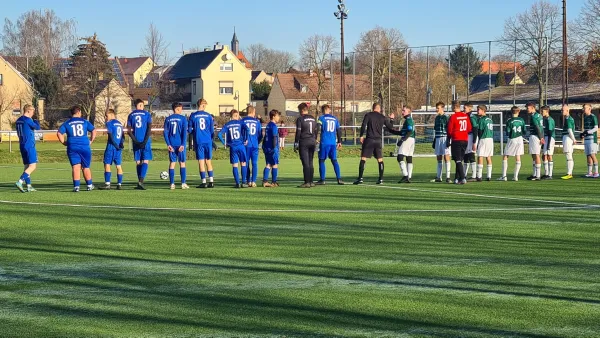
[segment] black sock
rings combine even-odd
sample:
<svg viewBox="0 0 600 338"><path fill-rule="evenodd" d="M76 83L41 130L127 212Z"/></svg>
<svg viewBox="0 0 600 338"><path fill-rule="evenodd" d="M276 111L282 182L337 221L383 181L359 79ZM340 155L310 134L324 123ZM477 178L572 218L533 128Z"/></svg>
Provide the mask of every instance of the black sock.
<svg viewBox="0 0 600 338"><path fill-rule="evenodd" d="M358 179L362 179L363 177L364 170L365 166L365 162L367 161L361 160L359 166L359 175Z"/></svg>
<svg viewBox="0 0 600 338"><path fill-rule="evenodd" d="M379 172L379 180L382 180L383 179L384 169L384 162L378 162Z"/></svg>
<svg viewBox="0 0 600 338"><path fill-rule="evenodd" d="M457 178L460 182L461 181L464 179L465 179L465 174L464 167L462 162L455 162L456 167L457 171Z"/></svg>

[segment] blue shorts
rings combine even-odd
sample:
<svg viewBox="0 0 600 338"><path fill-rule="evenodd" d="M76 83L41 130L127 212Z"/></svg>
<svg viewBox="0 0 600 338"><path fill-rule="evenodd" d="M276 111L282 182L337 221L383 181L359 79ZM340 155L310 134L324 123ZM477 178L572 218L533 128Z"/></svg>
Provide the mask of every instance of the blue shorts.
<svg viewBox="0 0 600 338"><path fill-rule="evenodd" d="M174 152L169 152L169 161L172 163L177 163L175 162L184 163L186 162L186 150L184 146L184 150L180 152L179 149L179 147L174 147Z"/></svg>
<svg viewBox="0 0 600 338"><path fill-rule="evenodd" d="M145 161L149 161L153 159L152 149L151 148L151 144L147 143L144 148L136 148L134 145L134 160L137 162Z"/></svg>
<svg viewBox="0 0 600 338"><path fill-rule="evenodd" d="M37 156L37 152L35 147L31 148L20 147L21 157L22 155L23 164L26 165L33 164L38 162Z"/></svg>
<svg viewBox="0 0 600 338"><path fill-rule="evenodd" d="M337 160L337 145L327 145L321 144L320 147L318 157L319 155L319 160L325 160L328 158L332 160Z"/></svg>
<svg viewBox="0 0 600 338"><path fill-rule="evenodd" d="M71 166L81 165L83 169L90 168L91 161L92 155L91 150L88 146L88 148L67 148L67 153Z"/></svg>
<svg viewBox="0 0 600 338"><path fill-rule="evenodd" d="M255 159L257 162L259 155L259 148L250 147L246 147L246 158L248 162L253 161L254 164Z"/></svg>
<svg viewBox="0 0 600 338"><path fill-rule="evenodd" d="M106 165L113 165L113 164L118 166L122 164L122 150L116 149L115 148L111 146L106 148L104 155L103 163Z"/></svg>
<svg viewBox="0 0 600 338"><path fill-rule="evenodd" d="M263 151L265 155L266 164L271 166L278 165L279 163L279 150L269 149L263 149Z"/></svg>
<svg viewBox="0 0 600 338"><path fill-rule="evenodd" d="M239 163L243 163L247 162L246 159L246 147L244 146L239 146L235 147L230 147L230 163L232 164Z"/></svg>
<svg viewBox="0 0 600 338"><path fill-rule="evenodd" d="M200 143L195 145L196 159L197 160L212 160L212 154L213 150L212 143Z"/></svg>

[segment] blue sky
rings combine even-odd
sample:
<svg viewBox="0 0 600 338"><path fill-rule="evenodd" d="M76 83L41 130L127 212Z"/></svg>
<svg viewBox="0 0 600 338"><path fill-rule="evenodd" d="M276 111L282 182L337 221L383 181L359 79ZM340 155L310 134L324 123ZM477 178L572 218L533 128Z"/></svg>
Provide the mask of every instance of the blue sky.
<svg viewBox="0 0 600 338"><path fill-rule="evenodd" d="M269 47L297 53L300 42L315 33L339 36L339 23L333 15L337 4L337 0L305 0L296 2L281 0L232 0L225 2L214 0L167 0L123 1L108 0L100 1L62 1L32 0L28 1L4 1L1 14L13 21L26 10L51 7L62 18L74 18L78 24L78 35L85 36L97 32L100 39L106 43L110 53L117 56L139 56L150 21L154 23L170 43L170 53L172 57L180 55L182 48L205 47L213 44L217 41L229 44L235 25L242 48L250 44L262 42ZM392 0L345 0L350 12L346 27L346 50L351 50L362 32L377 25L399 29L410 46L446 44L493 40L501 35L505 19L528 8L535 0L420 0L414 1ZM585 0L569 0L569 20L574 19L578 15ZM561 0L548 0L559 5Z"/></svg>

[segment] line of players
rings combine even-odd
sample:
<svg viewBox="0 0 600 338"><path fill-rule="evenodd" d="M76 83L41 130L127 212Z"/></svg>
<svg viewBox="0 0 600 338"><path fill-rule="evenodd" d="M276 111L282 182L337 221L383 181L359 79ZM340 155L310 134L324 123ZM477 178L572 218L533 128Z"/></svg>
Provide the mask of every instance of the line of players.
<svg viewBox="0 0 600 338"><path fill-rule="evenodd" d="M263 172L262 187L278 187L279 143L278 126L281 114L275 109L269 113L270 121L263 132L261 122L256 118L254 107L248 107L247 116L242 119L237 109L231 112L231 119L218 134L219 140L229 149L233 175L236 188L257 187L259 147L261 143L266 163ZM192 137L194 150L199 166L201 183L197 188L214 188L214 177L212 163L213 149L217 150L213 116L205 111L207 101L201 98L197 103L199 109L188 118L182 115L182 104L176 102L172 106L173 114L165 119L163 133L169 156L169 168L170 188L175 189L175 167L179 163L182 189L188 189L186 161L188 135ZM126 130L132 142L138 180L136 189L145 190L144 181L148 171L149 162L153 159L151 137L152 118L150 113L144 110L144 101L135 100L135 110L128 115L126 126L117 120L115 112L111 109L106 112L106 127L108 138L104 154L104 184L100 189L111 190L111 166L115 164L117 171L117 190L121 190L123 182L122 153L124 146L124 131ZM325 159L331 159L339 185L343 183L337 158L337 151L341 146L341 127L328 105L322 107L322 115L317 121L308 114L308 106L303 103L298 108L302 114L297 123L295 150L299 151L305 170L305 183L300 187L307 188L314 187L312 161L319 132L321 132L319 157L320 161L320 180L316 184L325 184ZM90 167L92 158L91 146L96 139L97 133L93 125L82 117L81 108L75 105L71 110L71 118L63 123L57 133L58 140L67 147L67 156L72 167L73 191L79 192L82 171L88 192L94 189ZM25 170L15 185L22 192L34 192L30 176L36 168L38 160L35 145L34 130L40 130L39 122L33 120L34 107L26 104L23 115L16 122L22 157Z"/></svg>
<svg viewBox="0 0 600 338"><path fill-rule="evenodd" d="M434 125L435 137L432 145L438 160L437 175L433 182L442 182L442 171L445 166L446 182L450 184L450 154L457 165L454 183L465 183L470 168L472 173L471 181L482 181L483 159L487 164L487 181L491 180L493 148L493 123L484 105L477 106L477 114L472 114L472 103L465 103L463 112L459 101L453 101L452 108L455 113L464 113L468 118L462 119L453 127L452 119L445 115L443 102L436 104L437 114ZM277 126L281 114L273 109L269 115L270 121L264 133L253 107L249 107L248 116L241 119L238 111L232 110L231 119L217 136L230 151L230 161L236 188L256 187L259 147L261 142L266 161L263 173L263 187L278 187L279 142ZM198 102L199 110L187 118L181 115L182 104L173 103L173 114L165 120L163 132L170 158L169 175L171 189L175 189L174 181L176 164L180 163L181 189L187 189L186 146L189 132L192 137L202 182L197 188L214 188L212 151L217 148L214 139L215 134L213 116L205 111L207 101L201 98ZM326 169L325 160L331 158L338 184L343 185L336 151L341 148L341 127L328 105L323 106L318 120L309 114L307 104L301 104L298 108L301 115L296 122L296 136L294 150L300 153L304 176L303 189L325 184ZM366 159L374 155L378 159L379 173L378 185L382 183L384 168L381 139L384 126L390 132L401 137L397 145L396 153L402 175L401 183L411 183L416 132L409 105L401 110L404 121L401 131L395 130L392 124L393 114L387 118L381 114L381 106L375 103L372 112L365 115L360 132L362 148L359 177L353 184L362 184ZM71 109L72 118L63 123L57 133L58 140L67 147L67 155L72 167L74 191L80 190L80 175L82 170L88 191L94 189L90 170L91 158L91 145L96 137L95 127L81 116L81 109L77 105ZM555 138L555 123L547 106L541 108L542 114L537 113L535 103L525 105L530 116L529 150L533 160L533 172L529 180L552 179ZM144 182L152 156L151 137L152 114L144 110L143 100L135 100L136 110L129 114L127 121L128 134L132 141L138 179L137 189L145 190ZM29 175L36 169L37 160L34 131L40 129L39 123L33 120L34 107L26 104L23 114L16 123L25 170L15 185L22 192L34 192ZM105 114L108 139L104 155L105 183L102 189L111 189L111 165L117 165L117 190L121 189L123 180L122 158L124 127L116 118L114 111L110 110ZM501 181L507 181L508 157L517 157L513 179L517 182L521 164L521 157L524 153L525 121L519 117L520 109L516 106L512 108L512 117L506 123L507 142L504 154ZM585 104L584 111L583 137L588 163L587 177L598 178L597 143L598 121L591 111L591 105ZM573 179L573 147L576 143L574 121L566 104L562 110L563 120L563 151L567 158L567 174L562 179ZM319 149L319 163L320 179L315 185L313 161L319 130L321 134ZM459 144L465 141L465 148L451 146L454 139ZM541 175L542 159L545 175Z"/></svg>

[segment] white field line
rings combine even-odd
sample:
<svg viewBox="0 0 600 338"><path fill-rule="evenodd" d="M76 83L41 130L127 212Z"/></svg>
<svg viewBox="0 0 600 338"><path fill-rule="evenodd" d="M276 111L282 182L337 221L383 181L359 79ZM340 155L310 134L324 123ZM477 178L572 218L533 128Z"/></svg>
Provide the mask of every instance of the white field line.
<svg viewBox="0 0 600 338"><path fill-rule="evenodd" d="M428 189L409 188L405 187L393 186L376 185L364 184L365 187L370 187L386 189L393 189L409 191L421 192L425 192L439 194L446 194L462 196L478 197L482 198L497 199L512 200L526 202L533 202L554 204L558 205L573 206L577 206L585 208L600 208L600 205L569 202L560 201L544 200L525 198L514 197L506 196L488 195L471 193L451 191Z"/></svg>
<svg viewBox="0 0 600 338"><path fill-rule="evenodd" d="M163 207L122 206L106 205L91 205L77 204L57 203L35 202L25 202L0 200L0 204L36 206L57 207L82 208L95 209L139 210L152 211L181 211L204 212L230 212L253 213L301 212L343 214L364 213L414 212L427 212L431 213L440 212L470 212L474 209L424 209L372 210L328 210L322 209L318 210L302 209L249 209L227 208L185 208ZM596 208L596 206L583 206L543 207L505 208L490 208L476 209L479 211L488 211L492 212L497 211L538 211L574 209L575 210Z"/></svg>

